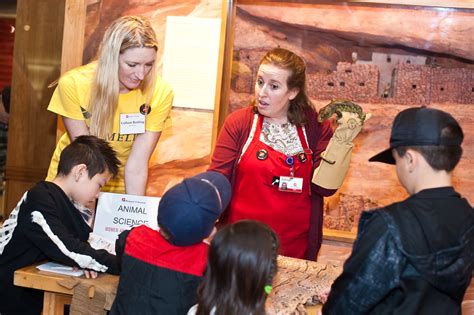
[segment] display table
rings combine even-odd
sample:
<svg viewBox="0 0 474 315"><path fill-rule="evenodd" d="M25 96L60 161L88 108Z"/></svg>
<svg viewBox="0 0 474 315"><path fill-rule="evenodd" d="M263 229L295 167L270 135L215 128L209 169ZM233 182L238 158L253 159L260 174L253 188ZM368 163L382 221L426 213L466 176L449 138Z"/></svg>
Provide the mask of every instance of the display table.
<svg viewBox="0 0 474 315"><path fill-rule="evenodd" d="M330 288L331 285L337 277L342 272L342 268L334 265L299 259L291 258L283 256L278 256L278 271L273 281L273 289L267 301L266 310L268 314L288 315L299 314L317 314L322 305L319 302L319 296Z"/></svg>
<svg viewBox="0 0 474 315"><path fill-rule="evenodd" d="M96 279L86 279L84 276L80 277L73 277L50 272L40 271L35 267L39 264L35 264L15 271L14 278L14 284L18 286L42 290L44 291L44 296L43 315L54 314L63 314L64 304L71 304L72 297L74 288L73 289L74 282L79 282L84 284L88 284L104 291L109 292L115 296L116 289L119 281L119 276L100 273ZM93 291L89 293L93 296ZM66 287L71 286L71 288Z"/></svg>
<svg viewBox="0 0 474 315"><path fill-rule="evenodd" d="M269 314L318 314L320 307L317 298L320 293L331 284L340 272L340 268L320 263L279 256L278 261L278 272L274 280L272 292L268 299L267 310ZM64 304L71 304L72 298L75 288L88 288L87 295L91 298L100 292L104 298L103 308L109 310L113 302L120 276L101 274L95 279L87 279L83 277L75 277L42 271L38 270L35 264L15 271L14 280L15 285L44 291L43 315L63 313Z"/></svg>

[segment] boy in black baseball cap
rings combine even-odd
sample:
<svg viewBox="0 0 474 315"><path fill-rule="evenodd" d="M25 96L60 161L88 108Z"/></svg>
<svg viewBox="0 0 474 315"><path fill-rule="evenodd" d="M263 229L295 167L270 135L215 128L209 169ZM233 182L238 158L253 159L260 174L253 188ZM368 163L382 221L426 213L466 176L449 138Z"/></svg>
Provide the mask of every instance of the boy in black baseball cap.
<svg viewBox="0 0 474 315"><path fill-rule="evenodd" d="M449 114L437 109L421 107L407 109L397 114L392 127L389 148L369 160L396 165L399 181L410 195L407 199L373 211L362 213L359 224L358 235L351 255L344 265L344 272L335 280L322 314L342 314L348 312L355 314L379 313L402 314L460 314L464 294L472 278L474 262L474 213L470 204L452 188L451 174L462 155L463 132L457 121Z"/></svg>
<svg viewBox="0 0 474 315"><path fill-rule="evenodd" d="M158 211L158 224L161 231L156 231L144 225L132 229L121 234L116 244L117 256L122 258L122 270L116 298L111 310L111 314L186 314L190 307L196 303L196 292L207 264L207 254L209 245L202 241L212 233L216 221L229 202L231 195L231 187L226 177L219 173L208 171L184 180L167 191L160 200Z"/></svg>

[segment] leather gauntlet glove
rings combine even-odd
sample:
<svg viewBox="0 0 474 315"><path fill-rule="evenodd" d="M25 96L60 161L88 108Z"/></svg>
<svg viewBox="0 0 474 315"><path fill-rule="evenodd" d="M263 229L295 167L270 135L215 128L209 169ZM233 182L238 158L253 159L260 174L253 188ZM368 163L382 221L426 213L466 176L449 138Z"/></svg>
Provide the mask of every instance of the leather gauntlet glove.
<svg viewBox="0 0 474 315"><path fill-rule="evenodd" d="M320 164L313 174L312 182L321 187L328 189L336 189L341 186L348 170L352 152L353 145L352 141L361 130L364 122L358 114L354 112L342 111L338 113L339 117L337 121L338 125L326 149L321 155L321 160Z"/></svg>

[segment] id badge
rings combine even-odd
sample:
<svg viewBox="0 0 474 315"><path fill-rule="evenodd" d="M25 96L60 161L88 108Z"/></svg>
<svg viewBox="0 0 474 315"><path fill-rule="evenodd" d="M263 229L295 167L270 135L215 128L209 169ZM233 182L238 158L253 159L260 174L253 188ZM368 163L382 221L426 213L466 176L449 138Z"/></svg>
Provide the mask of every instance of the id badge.
<svg viewBox="0 0 474 315"><path fill-rule="evenodd" d="M140 134L145 132L145 116L140 113L129 113L127 114L120 114L120 128L119 130L120 134Z"/></svg>
<svg viewBox="0 0 474 315"><path fill-rule="evenodd" d="M279 185L279 190L282 191L287 192L300 193L302 192L303 184L303 178L299 177L280 176Z"/></svg>

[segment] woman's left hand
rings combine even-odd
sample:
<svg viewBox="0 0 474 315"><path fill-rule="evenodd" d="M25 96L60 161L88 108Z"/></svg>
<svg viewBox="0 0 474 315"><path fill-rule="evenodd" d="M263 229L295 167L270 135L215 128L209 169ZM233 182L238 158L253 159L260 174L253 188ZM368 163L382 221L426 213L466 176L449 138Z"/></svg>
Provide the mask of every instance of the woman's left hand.
<svg viewBox="0 0 474 315"><path fill-rule="evenodd" d="M161 135L161 132L146 131L146 132L137 136L132 147L132 149L125 166L125 186L126 194L139 195L145 195L145 193L148 175L148 166L149 160Z"/></svg>

